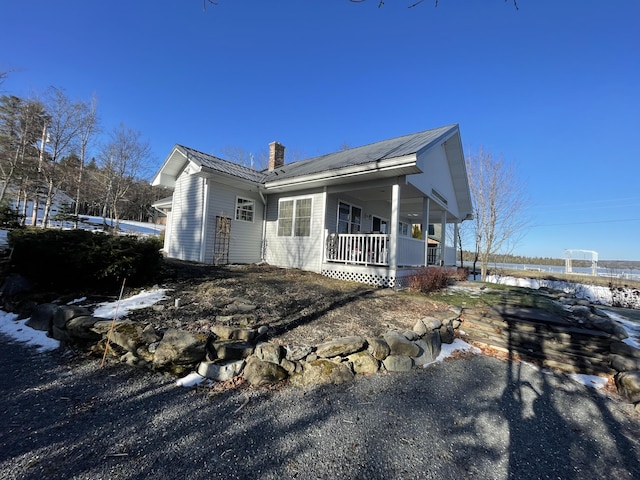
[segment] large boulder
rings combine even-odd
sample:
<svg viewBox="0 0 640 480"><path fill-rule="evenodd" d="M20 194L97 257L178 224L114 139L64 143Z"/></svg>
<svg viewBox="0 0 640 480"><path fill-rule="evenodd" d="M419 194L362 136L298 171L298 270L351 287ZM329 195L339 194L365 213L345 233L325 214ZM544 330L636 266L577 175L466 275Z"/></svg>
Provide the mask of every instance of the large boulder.
<svg viewBox="0 0 640 480"><path fill-rule="evenodd" d="M154 352L153 363L154 368L162 368L167 367L172 364L183 365L187 365L196 363L204 359L205 353L205 346L207 339L206 335L192 333L177 329L168 329Z"/></svg>
<svg viewBox="0 0 640 480"><path fill-rule="evenodd" d="M254 350L254 346L247 342L234 340L223 340L225 341L207 342L206 348L207 356L210 360L218 359L227 360L237 360L246 358L253 354Z"/></svg>
<svg viewBox="0 0 640 480"><path fill-rule="evenodd" d="M316 353L320 358L330 358L338 356L346 356L364 349L366 345L366 340L360 336L347 336L323 343L317 346Z"/></svg>
<svg viewBox="0 0 640 480"><path fill-rule="evenodd" d="M327 359L318 359L305 364L302 374L297 374L292 377L292 384L303 387L331 384L340 384L352 381L355 376L347 364L334 362Z"/></svg>
<svg viewBox="0 0 640 480"><path fill-rule="evenodd" d="M371 374L376 373L379 369L379 361L375 358L367 351L361 351L356 353L352 354L347 357L348 361L352 363L354 372L357 374Z"/></svg>
<svg viewBox="0 0 640 480"><path fill-rule="evenodd" d="M423 366L428 364L434 362L439 355L441 350L440 333L436 330L431 332L422 339L415 342L415 344L419 347L420 351L419 355L413 357L415 365Z"/></svg>
<svg viewBox="0 0 640 480"><path fill-rule="evenodd" d="M66 323L65 328L72 338L85 341L93 341L101 339L101 335L93 331L92 328L98 319L89 315L81 315L73 318Z"/></svg>
<svg viewBox="0 0 640 480"><path fill-rule="evenodd" d="M280 345L274 343L268 342L259 343L255 348L254 354L258 359L278 364L280 363L282 357Z"/></svg>
<svg viewBox="0 0 640 480"><path fill-rule="evenodd" d="M632 403L640 402L640 373L639 369L634 371L620 372L614 378L618 393Z"/></svg>
<svg viewBox="0 0 640 480"><path fill-rule="evenodd" d="M390 347L384 339L379 337L373 338L367 338L368 347L367 350L374 358L380 361L384 360L390 353Z"/></svg>
<svg viewBox="0 0 640 480"><path fill-rule="evenodd" d="M628 357L621 355L616 354L612 354L610 357L610 361L611 367L615 370L619 372L625 371L640 370L640 358Z"/></svg>
<svg viewBox="0 0 640 480"><path fill-rule="evenodd" d="M285 358L292 362L300 361L306 357L314 351L314 347L308 346L291 345L287 345L285 348Z"/></svg>
<svg viewBox="0 0 640 480"><path fill-rule="evenodd" d="M239 340L249 342L253 341L256 334L255 329L243 328L221 325L215 325L211 327L211 331L221 340Z"/></svg>
<svg viewBox="0 0 640 480"><path fill-rule="evenodd" d="M204 361L199 364L197 371L198 374L204 377L218 381L226 381L240 374L245 365L245 360L236 360L234 361Z"/></svg>
<svg viewBox="0 0 640 480"><path fill-rule="evenodd" d="M387 357L383 362L384 367L391 372L407 372L411 370L413 366L413 362L412 358L407 356L401 355L396 355L392 354Z"/></svg>
<svg viewBox="0 0 640 480"><path fill-rule="evenodd" d="M261 360L254 356L250 356L247 360L244 370L244 377L252 386L259 386L275 384L286 379L288 375L285 369L278 364Z"/></svg>
<svg viewBox="0 0 640 480"><path fill-rule="evenodd" d="M53 317L58 306L49 302L44 304L40 304L35 306L32 311L30 317L25 324L31 328L38 330L49 332L51 331L51 327L53 323Z"/></svg>
<svg viewBox="0 0 640 480"><path fill-rule="evenodd" d="M384 334L384 339L390 348L391 355L401 355L409 357L416 357L419 353L419 347L398 332L390 331Z"/></svg>
<svg viewBox="0 0 640 480"><path fill-rule="evenodd" d="M73 318L81 316L90 316L91 312L86 308L80 306L70 305L66 305L64 306L59 306L56 310L53 317L53 324L60 328L65 328L67 322Z"/></svg>

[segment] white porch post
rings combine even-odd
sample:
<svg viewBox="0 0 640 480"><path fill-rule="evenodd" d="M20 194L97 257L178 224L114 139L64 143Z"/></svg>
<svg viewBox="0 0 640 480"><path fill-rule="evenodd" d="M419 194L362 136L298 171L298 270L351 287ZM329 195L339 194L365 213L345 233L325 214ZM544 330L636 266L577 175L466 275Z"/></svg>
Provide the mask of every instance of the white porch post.
<svg viewBox="0 0 640 480"><path fill-rule="evenodd" d="M400 186L396 180L392 188L391 214L390 225L389 256L389 267L393 270L397 268L397 256L398 234L399 219L400 197Z"/></svg>
<svg viewBox="0 0 640 480"><path fill-rule="evenodd" d="M423 200L423 207L422 230L422 234L424 242L424 266L428 266L428 258L429 252L428 241L429 225L430 203L430 198L426 196Z"/></svg>
<svg viewBox="0 0 640 480"><path fill-rule="evenodd" d="M446 234L447 216L447 212L445 209L442 214L441 226L440 251L440 266L444 266L445 257L446 241Z"/></svg>
<svg viewBox="0 0 640 480"><path fill-rule="evenodd" d="M459 227L459 223L457 222L455 223L454 224L454 240L453 244L454 250L454 257L455 261L454 264L457 265L457 249L458 243Z"/></svg>

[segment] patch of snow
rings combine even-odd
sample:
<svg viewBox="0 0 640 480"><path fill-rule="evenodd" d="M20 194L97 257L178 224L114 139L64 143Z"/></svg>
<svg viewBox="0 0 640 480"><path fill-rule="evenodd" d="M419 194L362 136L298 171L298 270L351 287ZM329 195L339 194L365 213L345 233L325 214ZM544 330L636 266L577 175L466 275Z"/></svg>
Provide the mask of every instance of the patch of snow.
<svg viewBox="0 0 640 480"><path fill-rule="evenodd" d="M487 275L487 282L534 289L547 288L551 290L561 291L577 298L585 299L592 303L611 306L613 303L613 295L611 289L608 287L563 281L542 279L518 278L509 276ZM635 308L640 309L640 296L637 296L636 304L631 304L626 308Z"/></svg>
<svg viewBox="0 0 640 480"><path fill-rule="evenodd" d="M158 302L167 298L166 293L169 289L158 289L144 290L138 294L120 301L106 302L98 304L92 315L95 317L111 319L115 316L117 310L117 318L121 318L127 315L130 311L148 307Z"/></svg>
<svg viewBox="0 0 640 480"><path fill-rule="evenodd" d="M6 230L0 230L0 247L8 247L8 240L7 235L8 237L8 231Z"/></svg>
<svg viewBox="0 0 640 480"><path fill-rule="evenodd" d="M67 305L71 305L79 303L81 303L87 300L87 297L80 297L80 298L72 300L71 301L67 303Z"/></svg>
<svg viewBox="0 0 640 480"><path fill-rule="evenodd" d="M609 310L603 309L603 312L607 314L611 319L617 322L622 325L627 332L629 337L622 341L633 347L640 349L640 343L636 339L640 338L640 325L636 322Z"/></svg>
<svg viewBox="0 0 640 480"><path fill-rule="evenodd" d="M441 346L441 352L437 358L436 358L435 362L440 362L449 357L453 355L453 353L457 351L473 353L474 354L480 354L481 350L478 348L469 344L458 338L455 338L452 344L447 344L443 343Z"/></svg>
<svg viewBox="0 0 640 480"><path fill-rule="evenodd" d="M35 346L39 352L54 350L60 347L60 342L52 338L48 337L45 331L35 330L26 325L28 319L20 320L16 320L19 315L0 311L0 332L10 337L14 340L31 346Z"/></svg>
<svg viewBox="0 0 640 480"><path fill-rule="evenodd" d="M176 381L176 385L184 387L192 387L201 383L207 379L196 372L193 372L181 378Z"/></svg>
<svg viewBox="0 0 640 480"><path fill-rule="evenodd" d="M604 388L608 382L608 378L593 375L579 374L568 374L569 378L585 386L594 388L599 389Z"/></svg>

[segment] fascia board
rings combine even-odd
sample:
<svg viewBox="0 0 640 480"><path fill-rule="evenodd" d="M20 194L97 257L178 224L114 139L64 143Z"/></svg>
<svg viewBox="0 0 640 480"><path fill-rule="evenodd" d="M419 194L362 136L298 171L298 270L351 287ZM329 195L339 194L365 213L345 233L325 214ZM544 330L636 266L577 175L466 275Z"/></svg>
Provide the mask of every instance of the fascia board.
<svg viewBox="0 0 640 480"><path fill-rule="evenodd" d="M242 188L252 188L258 190L264 189L263 184L240 178L230 174L202 166L200 166L195 174L203 177L212 179L226 185Z"/></svg>
<svg viewBox="0 0 640 480"><path fill-rule="evenodd" d="M151 180L151 185L157 186L160 185L172 188L175 186L175 181L179 175L184 169L188 162L188 160L185 154L180 147L176 145L161 167ZM175 166L171 170L169 166ZM166 173L168 169L171 173Z"/></svg>

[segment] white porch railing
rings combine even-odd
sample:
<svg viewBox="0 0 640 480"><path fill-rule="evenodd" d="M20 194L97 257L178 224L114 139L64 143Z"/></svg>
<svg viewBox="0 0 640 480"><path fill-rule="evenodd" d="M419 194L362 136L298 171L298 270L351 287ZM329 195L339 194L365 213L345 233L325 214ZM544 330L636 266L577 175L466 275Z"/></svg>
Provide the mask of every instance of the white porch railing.
<svg viewBox="0 0 640 480"><path fill-rule="evenodd" d="M389 235L385 234L328 234L325 253L325 261L349 264L385 266L389 266ZM425 264L424 241L408 237L398 237L397 266L421 266ZM427 265L436 265L440 263L441 254L439 247L429 247L427 255Z"/></svg>
<svg viewBox="0 0 640 480"><path fill-rule="evenodd" d="M422 240L409 237L398 237L397 264L399 266L423 266L425 261L424 245L424 241Z"/></svg>
<svg viewBox="0 0 640 480"><path fill-rule="evenodd" d="M389 236L384 234L330 234L327 238L326 257L326 261L366 265L388 265L388 256Z"/></svg>

